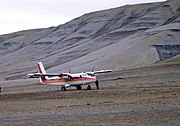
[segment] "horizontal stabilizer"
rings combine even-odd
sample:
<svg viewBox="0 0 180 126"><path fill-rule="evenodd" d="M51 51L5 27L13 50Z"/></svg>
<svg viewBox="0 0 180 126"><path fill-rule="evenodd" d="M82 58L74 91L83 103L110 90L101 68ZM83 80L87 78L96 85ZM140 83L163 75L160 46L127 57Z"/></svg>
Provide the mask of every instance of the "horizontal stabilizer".
<svg viewBox="0 0 180 126"><path fill-rule="evenodd" d="M41 73L31 73L26 75L28 76L26 77L33 78L37 78L41 77Z"/></svg>

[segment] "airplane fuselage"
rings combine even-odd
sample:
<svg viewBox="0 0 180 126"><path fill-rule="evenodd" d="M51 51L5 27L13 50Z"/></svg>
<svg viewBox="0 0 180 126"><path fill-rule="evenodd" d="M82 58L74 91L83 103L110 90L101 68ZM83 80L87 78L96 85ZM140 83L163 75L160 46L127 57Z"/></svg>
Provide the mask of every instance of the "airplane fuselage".
<svg viewBox="0 0 180 126"><path fill-rule="evenodd" d="M96 77L94 76L89 76L88 74L84 73L80 74L82 73L78 74L71 74L71 77L67 76L61 77L41 77L40 79L41 83L46 84L53 85L57 85L61 86L68 85L74 86L79 85L86 85L92 83L96 81Z"/></svg>

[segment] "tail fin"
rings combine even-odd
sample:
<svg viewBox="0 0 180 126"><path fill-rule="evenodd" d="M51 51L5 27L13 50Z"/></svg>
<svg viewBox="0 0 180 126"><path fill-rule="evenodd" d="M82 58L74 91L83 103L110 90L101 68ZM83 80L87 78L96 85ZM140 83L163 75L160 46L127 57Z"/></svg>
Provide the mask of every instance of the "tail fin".
<svg viewBox="0 0 180 126"><path fill-rule="evenodd" d="M38 67L38 72L42 74L45 74L46 72L42 63L43 62L39 62L37 63Z"/></svg>

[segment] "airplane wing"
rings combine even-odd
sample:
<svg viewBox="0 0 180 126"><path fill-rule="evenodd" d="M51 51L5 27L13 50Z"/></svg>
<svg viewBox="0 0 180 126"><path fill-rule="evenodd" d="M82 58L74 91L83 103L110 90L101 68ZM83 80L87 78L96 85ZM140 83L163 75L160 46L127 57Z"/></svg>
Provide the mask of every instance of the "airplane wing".
<svg viewBox="0 0 180 126"><path fill-rule="evenodd" d="M69 73L60 73L62 74L54 73L41 73L43 74L39 73L31 73L26 75L28 76L27 77L31 78L35 78L46 77L59 77L65 79L69 79L67 78L72 79L73 77L77 77ZM78 77L79 77L79 76L78 75Z"/></svg>
<svg viewBox="0 0 180 126"><path fill-rule="evenodd" d="M81 74L77 74L63 73L57 74L59 73L31 73L26 75L28 76L26 77L33 78L48 77L59 77L65 79L71 79L77 77L81 77ZM97 74L106 73L112 72L112 70L98 70L100 71L86 72L86 73L93 76L93 75Z"/></svg>
<svg viewBox="0 0 180 126"><path fill-rule="evenodd" d="M63 74L49 73L42 73L44 74L38 73L31 73L26 75L30 78L36 78L48 76L48 77L52 77L59 76L57 77L64 76L68 76L68 74Z"/></svg>
<svg viewBox="0 0 180 126"><path fill-rule="evenodd" d="M87 72L85 73L93 75L97 74L106 73L112 72L112 70L98 70L100 71Z"/></svg>
<svg viewBox="0 0 180 126"><path fill-rule="evenodd" d="M112 72L112 70L102 70L98 71L94 71L94 74L107 73Z"/></svg>

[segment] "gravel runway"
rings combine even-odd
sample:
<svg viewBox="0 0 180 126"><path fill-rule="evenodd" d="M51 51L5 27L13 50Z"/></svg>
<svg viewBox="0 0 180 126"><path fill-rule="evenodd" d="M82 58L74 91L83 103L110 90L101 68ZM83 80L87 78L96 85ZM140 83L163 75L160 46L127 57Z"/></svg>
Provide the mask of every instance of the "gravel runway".
<svg viewBox="0 0 180 126"><path fill-rule="evenodd" d="M100 75L98 76L101 86L100 90L96 90L94 84L92 90L86 90L86 86L81 91L71 88L64 92L58 91L58 87L50 86L40 85L37 80L22 80L5 82L1 83L3 91L0 96L0 125L19 125L17 126L25 125L37 126L52 125L86 125L90 126L99 125L107 126L112 125L126 125L130 126L135 125L161 125L165 126L174 125L180 125L180 69L179 65L169 65L165 66L156 66L147 68L135 69L131 70L117 71L107 74Z"/></svg>

